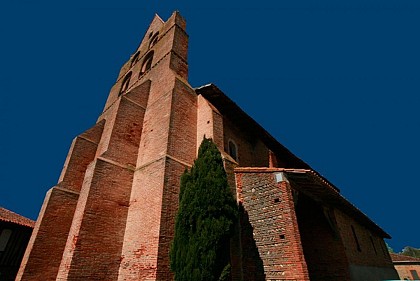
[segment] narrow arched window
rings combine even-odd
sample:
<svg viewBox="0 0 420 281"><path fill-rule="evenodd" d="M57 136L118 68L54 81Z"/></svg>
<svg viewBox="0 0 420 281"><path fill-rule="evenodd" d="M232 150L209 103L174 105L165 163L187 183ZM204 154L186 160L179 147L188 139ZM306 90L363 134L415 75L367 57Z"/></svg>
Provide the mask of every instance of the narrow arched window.
<svg viewBox="0 0 420 281"><path fill-rule="evenodd" d="M126 92L128 88L130 81L132 73L130 72L125 76L120 89L119 95L120 95Z"/></svg>
<svg viewBox="0 0 420 281"><path fill-rule="evenodd" d="M131 63L130 67L131 67L136 63L138 62L140 54L140 52L136 52L131 61Z"/></svg>
<svg viewBox="0 0 420 281"><path fill-rule="evenodd" d="M377 252L375 244L373 239L371 235L370 238L370 240L375 253L376 256L377 254Z"/></svg>
<svg viewBox="0 0 420 281"><path fill-rule="evenodd" d="M152 36L150 40L149 47L150 48L151 48L157 43L158 39L159 32L158 32Z"/></svg>
<svg viewBox="0 0 420 281"><path fill-rule="evenodd" d="M353 225L351 225L351 228L354 240L355 240L357 250L360 252L362 251L361 248L357 235L355 229Z"/></svg>
<svg viewBox="0 0 420 281"><path fill-rule="evenodd" d="M145 57L143 61L142 67L141 68L140 75L144 73L150 69L152 65L152 62L154 53L155 52L151 51Z"/></svg>
<svg viewBox="0 0 420 281"><path fill-rule="evenodd" d="M231 140L230 139L228 143L228 147L229 155L236 161L238 161L238 156L237 145Z"/></svg>

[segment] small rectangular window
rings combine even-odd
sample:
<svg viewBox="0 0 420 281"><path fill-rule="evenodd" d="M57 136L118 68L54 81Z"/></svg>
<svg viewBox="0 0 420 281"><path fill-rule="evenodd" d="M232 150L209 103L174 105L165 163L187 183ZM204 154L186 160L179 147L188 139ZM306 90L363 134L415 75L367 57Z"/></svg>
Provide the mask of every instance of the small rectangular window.
<svg viewBox="0 0 420 281"><path fill-rule="evenodd" d="M414 280L420 280L420 278L416 270L410 270L410 272Z"/></svg>

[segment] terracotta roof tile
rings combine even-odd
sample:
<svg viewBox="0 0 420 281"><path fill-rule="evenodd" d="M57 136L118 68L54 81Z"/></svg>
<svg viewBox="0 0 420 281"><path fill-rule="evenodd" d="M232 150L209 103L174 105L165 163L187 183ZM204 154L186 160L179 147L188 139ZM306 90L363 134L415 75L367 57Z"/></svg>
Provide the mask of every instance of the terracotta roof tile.
<svg viewBox="0 0 420 281"><path fill-rule="evenodd" d="M0 207L0 221L7 222L9 222L33 228L35 224L35 221L32 220L22 216L4 208Z"/></svg>
<svg viewBox="0 0 420 281"><path fill-rule="evenodd" d="M400 254L390 253L390 255L392 259L393 262L415 262L420 263L420 258L417 258Z"/></svg>

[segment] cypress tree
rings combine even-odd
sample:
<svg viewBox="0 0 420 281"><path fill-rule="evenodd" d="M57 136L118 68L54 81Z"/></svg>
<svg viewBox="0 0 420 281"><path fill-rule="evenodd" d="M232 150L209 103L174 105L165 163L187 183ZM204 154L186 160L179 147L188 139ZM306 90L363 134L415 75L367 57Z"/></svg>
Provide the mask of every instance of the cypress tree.
<svg viewBox="0 0 420 281"><path fill-rule="evenodd" d="M204 138L200 146L197 158L190 171L185 171L181 178L179 202L179 208L175 223L175 234L170 253L171 270L175 273L175 281L207 281L228 280L230 273L230 251L229 242L233 232L234 223L237 218L237 206L227 182L227 178L220 153L214 143L209 139Z"/></svg>

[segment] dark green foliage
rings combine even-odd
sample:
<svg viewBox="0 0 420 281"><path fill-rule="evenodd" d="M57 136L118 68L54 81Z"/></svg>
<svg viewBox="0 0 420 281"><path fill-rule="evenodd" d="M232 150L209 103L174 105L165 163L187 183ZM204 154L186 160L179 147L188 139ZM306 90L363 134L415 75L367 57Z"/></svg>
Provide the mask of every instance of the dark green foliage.
<svg viewBox="0 0 420 281"><path fill-rule="evenodd" d="M417 249L410 246L406 246L402 251L401 254L404 255L413 257L418 258L420 258L420 249Z"/></svg>
<svg viewBox="0 0 420 281"><path fill-rule="evenodd" d="M217 281L226 281L230 280L231 267L230 263L228 264L227 264L220 275L219 280Z"/></svg>
<svg viewBox="0 0 420 281"><path fill-rule="evenodd" d="M230 270L230 253L229 242L232 235L234 222L237 218L237 205L228 186L226 174L224 170L221 156L215 144L209 139L204 139L199 149L198 156L190 172L185 171L181 179L179 203L179 208L175 224L175 237L170 251L171 269L175 274L175 281L206 281L229 280Z"/></svg>

